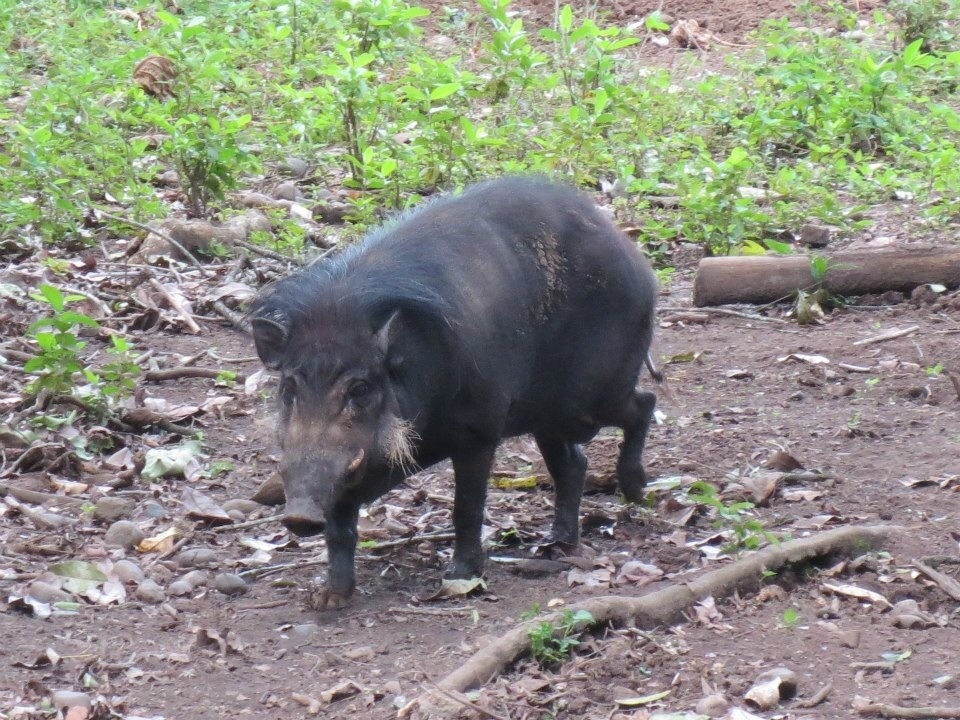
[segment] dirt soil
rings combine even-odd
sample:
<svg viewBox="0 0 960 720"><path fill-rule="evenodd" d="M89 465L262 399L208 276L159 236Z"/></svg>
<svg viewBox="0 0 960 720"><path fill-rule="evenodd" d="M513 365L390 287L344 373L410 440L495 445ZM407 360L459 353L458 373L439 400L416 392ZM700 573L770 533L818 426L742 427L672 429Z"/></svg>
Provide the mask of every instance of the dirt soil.
<svg viewBox="0 0 960 720"><path fill-rule="evenodd" d="M583 556L566 563L522 564L546 538L552 512L550 483L531 439L505 442L498 457L487 510L490 545L485 594L431 601L451 548L451 530L452 472L444 465L422 472L366 510L360 539L388 546L358 552L358 593L346 611L319 613L308 607L311 591L324 573L323 541L295 541L275 519L278 508L239 504L232 516L245 524L219 526L186 514L199 501L184 490L197 490L220 507L229 500L250 498L276 470L279 452L272 431L272 387L230 390L203 378L151 383L145 394L177 406L227 398L200 419L206 463L230 461L226 474L186 480L165 478L110 490L107 478L75 473L13 472L0 479L7 486L65 496L61 525L7 501L0 508L0 718L58 717L41 706L52 691L81 691L95 702L92 711L73 710L69 718L388 718L493 639L514 627L531 608L559 608L599 595L637 595L688 580L732 561L738 527L744 540L762 538L758 531L688 502L664 480L710 482L726 505L750 498L759 506L738 519L758 519L764 532L794 539L842 525L890 525L894 530L881 552L778 572L758 593L703 599L676 625L652 629L610 628L584 639L572 661L545 670L527 658L442 717L640 719L654 711L689 712L707 695L720 694L737 707L761 673L784 665L797 674L797 695L755 715L766 718L855 718L854 698L910 706L960 706L958 597L931 581L912 564L920 559L955 580L960 576L960 294L923 293L899 303L849 307L831 313L823 324L803 327L784 317L785 308L690 311L690 291L695 262L688 260L662 295L655 355L667 375L646 456L651 477L661 481L646 509L621 505L612 487L618 437L604 434L588 446L591 490L583 502ZM59 560L80 559L112 567L125 558L159 585L159 597L128 581L122 601L61 609L45 619L13 599ZM213 317L202 320L199 334L169 328L146 335L143 343L172 366L205 351L197 365L252 374L260 369L247 336ZM797 2L715 2L664 2L669 14L708 19L710 28L735 42L766 17L795 16ZM111 519L90 510L103 494L127 500L118 517L134 521L149 538L175 526L177 535L162 553L118 549L103 542ZM554 2L529 0L513 3L533 21L550 22ZM599 3L617 18L641 18L655 3ZM180 596L170 584L194 568L204 574ZM12 329L30 322L7 306L3 321ZM829 684L833 690L809 710L800 704ZM914 330L891 340L864 343L893 329ZM662 700L631 705L623 701L664 692ZM247 581L234 592L226 585L232 572Z"/></svg>

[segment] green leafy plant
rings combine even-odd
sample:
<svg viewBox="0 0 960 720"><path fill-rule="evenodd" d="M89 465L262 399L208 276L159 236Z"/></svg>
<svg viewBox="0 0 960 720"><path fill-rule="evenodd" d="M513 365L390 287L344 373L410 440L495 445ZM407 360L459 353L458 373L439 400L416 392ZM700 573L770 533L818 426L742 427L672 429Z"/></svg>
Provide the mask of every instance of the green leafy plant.
<svg viewBox="0 0 960 720"><path fill-rule="evenodd" d="M794 629L801 622L801 617L798 611L794 608L787 608L782 615L782 625L789 629Z"/></svg>
<svg viewBox="0 0 960 720"><path fill-rule="evenodd" d="M85 366L78 354L87 343L79 339L78 328L83 327L98 329L99 325L94 319L68 308L69 304L82 300L83 296L72 294L65 295L55 286L43 284L30 297L49 306L50 314L31 323L27 329L27 335L38 347L38 353L24 364L25 371L40 373L38 377L27 385L27 391L34 395L44 391L54 394L71 394L75 387L75 375L85 372ZM94 375L90 373L85 376L90 380Z"/></svg>
<svg viewBox="0 0 960 720"><path fill-rule="evenodd" d="M887 9L900 27L904 43L908 45L920 39L922 49L926 52L947 49L955 46L958 36L957 26L960 21L960 8L952 0L890 0Z"/></svg>
<svg viewBox="0 0 960 720"><path fill-rule="evenodd" d="M580 644L579 639L584 627L594 622L594 618L588 611L582 610L576 612L565 610L556 624L544 621L528 631L532 657L542 666L552 666L560 664L568 657L574 648Z"/></svg>
<svg viewBox="0 0 960 720"><path fill-rule="evenodd" d="M744 550L755 550L765 542L777 542L776 537L764 528L763 523L752 514L755 505L748 501L725 502L711 484L703 481L696 481L690 485L686 492L686 497L690 501L711 509L716 514L715 525L719 528L729 531L732 537L728 546L723 549L727 552L738 552Z"/></svg>
<svg viewBox="0 0 960 720"><path fill-rule="evenodd" d="M44 392L54 395L65 395L78 398L86 409L101 413L135 389L135 379L141 370L133 360L131 347L125 339L117 335L111 335L108 352L114 359L97 369L85 363L79 353L88 345L79 335L81 327L99 331L100 326L93 318L69 308L70 304L83 300L83 296L63 293L58 287L43 283L31 297L49 307L49 315L33 322L27 329L27 336L37 345L38 351L24 366L25 371L39 374L37 378L27 385L26 391L34 395ZM80 377L89 385L85 388L77 385Z"/></svg>

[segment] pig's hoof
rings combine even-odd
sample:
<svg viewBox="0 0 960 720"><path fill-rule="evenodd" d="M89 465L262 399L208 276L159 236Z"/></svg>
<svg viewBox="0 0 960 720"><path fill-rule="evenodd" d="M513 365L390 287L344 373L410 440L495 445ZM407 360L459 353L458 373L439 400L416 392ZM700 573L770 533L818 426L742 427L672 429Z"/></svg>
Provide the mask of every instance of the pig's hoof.
<svg viewBox="0 0 960 720"><path fill-rule="evenodd" d="M618 482L620 490L628 502L635 503L641 503L645 496L644 492L647 480L646 475L642 467L629 469L625 467L623 468L618 468Z"/></svg>
<svg viewBox="0 0 960 720"><path fill-rule="evenodd" d="M483 571L483 561L454 561L448 567L444 573L443 577L448 580L461 579L470 579L482 577Z"/></svg>
<svg viewBox="0 0 960 720"><path fill-rule="evenodd" d="M571 556L580 556L581 552L580 543L575 543L567 542L551 538L545 543L537 547L535 554L537 558L554 560Z"/></svg>
<svg viewBox="0 0 960 720"><path fill-rule="evenodd" d="M349 604L350 595L334 592L326 588L322 588L310 594L307 601L310 609L321 611L337 610L342 609Z"/></svg>

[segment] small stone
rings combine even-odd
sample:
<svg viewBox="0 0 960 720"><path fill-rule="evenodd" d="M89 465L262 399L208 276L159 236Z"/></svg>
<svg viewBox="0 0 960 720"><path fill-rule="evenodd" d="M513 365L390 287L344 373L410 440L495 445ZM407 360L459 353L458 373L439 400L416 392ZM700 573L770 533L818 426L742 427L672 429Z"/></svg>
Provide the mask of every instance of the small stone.
<svg viewBox="0 0 960 720"><path fill-rule="evenodd" d="M142 513L147 517L153 519L157 519L165 517L167 515L167 511L163 506L156 502L151 501L144 504L141 509Z"/></svg>
<svg viewBox="0 0 960 720"><path fill-rule="evenodd" d="M710 717L720 717L726 713L729 706L728 700L720 693L705 696L699 700L696 706L696 713Z"/></svg>
<svg viewBox="0 0 960 720"><path fill-rule="evenodd" d="M214 588L225 595L235 595L245 593L248 589L246 582L238 575L231 573L220 573L214 579Z"/></svg>
<svg viewBox="0 0 960 720"><path fill-rule="evenodd" d="M146 537L138 525L133 522L126 520L119 520L110 525L104 536L104 542L108 545L121 547L129 549L140 543Z"/></svg>
<svg viewBox="0 0 960 720"><path fill-rule="evenodd" d="M298 189L295 183L291 182L283 182L276 186L273 192L273 199L295 201L298 196Z"/></svg>
<svg viewBox="0 0 960 720"><path fill-rule="evenodd" d="M286 159L285 163L287 172L293 177L298 178L302 177L307 173L309 166L307 162L300 158L292 157Z"/></svg>
<svg viewBox="0 0 960 720"><path fill-rule="evenodd" d="M145 579L138 587L135 594L138 599L144 602L152 604L158 604L163 602L166 598L165 592L157 583L150 579Z"/></svg>
<svg viewBox="0 0 960 720"><path fill-rule="evenodd" d="M170 583L167 588L167 594L174 596L183 596L192 594L194 587L188 582L182 579Z"/></svg>
<svg viewBox="0 0 960 720"><path fill-rule="evenodd" d="M132 512L133 508L133 503L127 499L110 496L106 496L99 499L96 503L93 512L93 517L98 521L104 523L111 523L129 516Z"/></svg>
<svg viewBox="0 0 960 720"><path fill-rule="evenodd" d="M180 185L179 174L174 170L168 170L158 174L155 179L155 184L159 186L176 187Z"/></svg>
<svg viewBox="0 0 960 720"><path fill-rule="evenodd" d="M58 690L51 693L51 704L58 709L66 707L82 707L89 708L93 705L90 696L85 693L68 690Z"/></svg>
<svg viewBox="0 0 960 720"><path fill-rule="evenodd" d="M208 583L209 579L209 573L202 570L194 570L187 573L180 579L190 584L192 588L202 587Z"/></svg>
<svg viewBox="0 0 960 720"><path fill-rule="evenodd" d="M313 637L319 632L319 625L315 623L306 623L295 625L287 630L281 644L286 647L296 648L308 644Z"/></svg>
<svg viewBox="0 0 960 720"><path fill-rule="evenodd" d="M54 585L41 580L36 580L27 585L27 595L38 601L50 604L57 602L62 602L69 601L73 599L69 593Z"/></svg>
<svg viewBox="0 0 960 720"><path fill-rule="evenodd" d="M375 655L373 648L369 646L362 646L358 647L346 649L343 654L348 660L365 661L369 661L373 659Z"/></svg>
<svg viewBox="0 0 960 720"><path fill-rule="evenodd" d="M800 239L801 243L813 248L821 248L826 246L830 243L833 228L829 226L815 223L807 223L800 227Z"/></svg>
<svg viewBox="0 0 960 720"><path fill-rule="evenodd" d="M211 567L216 565L219 560L218 554L213 550L206 548L191 548L181 552L173 559L182 567Z"/></svg>
<svg viewBox="0 0 960 720"><path fill-rule="evenodd" d="M259 503L252 500L241 498L236 498L225 501L221 506L225 511L229 513L235 510L239 511L245 515L248 515L261 507Z"/></svg>
<svg viewBox="0 0 960 720"><path fill-rule="evenodd" d="M122 582L131 583L140 583L145 577L142 569L136 564L129 560L123 559L114 563L112 570Z"/></svg>
<svg viewBox="0 0 960 720"><path fill-rule="evenodd" d="M312 208L312 214L314 219L318 221L330 224L342 224L345 220L346 216L351 212L352 207L346 203L336 201L320 202Z"/></svg>

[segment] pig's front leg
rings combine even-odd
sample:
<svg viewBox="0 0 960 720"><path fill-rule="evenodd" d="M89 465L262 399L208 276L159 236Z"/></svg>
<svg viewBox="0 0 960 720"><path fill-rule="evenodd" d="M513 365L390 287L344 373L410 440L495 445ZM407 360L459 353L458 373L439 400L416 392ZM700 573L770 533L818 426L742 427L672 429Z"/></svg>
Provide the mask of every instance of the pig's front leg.
<svg viewBox="0 0 960 720"><path fill-rule="evenodd" d="M326 515L325 535L329 558L328 575L325 586L314 594L310 605L319 610L333 610L345 607L355 588L355 578L354 563L358 534L357 527L359 508L357 504L340 501Z"/></svg>

